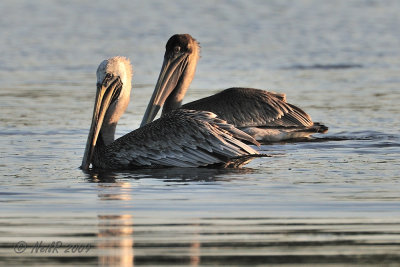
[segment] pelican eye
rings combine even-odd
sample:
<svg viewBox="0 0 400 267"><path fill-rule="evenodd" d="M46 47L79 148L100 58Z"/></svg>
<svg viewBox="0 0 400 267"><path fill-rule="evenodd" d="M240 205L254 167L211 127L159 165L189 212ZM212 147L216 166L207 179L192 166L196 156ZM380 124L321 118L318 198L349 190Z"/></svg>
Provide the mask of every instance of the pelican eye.
<svg viewBox="0 0 400 267"><path fill-rule="evenodd" d="M174 49L174 53L179 53L181 49L181 47L179 46L175 46Z"/></svg>

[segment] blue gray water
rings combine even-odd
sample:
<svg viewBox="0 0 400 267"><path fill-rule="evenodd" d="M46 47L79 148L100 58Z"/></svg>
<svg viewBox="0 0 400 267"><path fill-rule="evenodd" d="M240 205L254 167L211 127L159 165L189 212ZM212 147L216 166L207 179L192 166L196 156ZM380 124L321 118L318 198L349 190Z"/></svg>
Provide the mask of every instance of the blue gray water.
<svg viewBox="0 0 400 267"><path fill-rule="evenodd" d="M18 265L96 265L129 266L145 264L158 265L243 265L294 264L312 265L331 264L396 265L400 263L400 133L400 1L260 1L101 1L1 0L0 5L0 96L0 264L5 266ZM189 169L149 170L118 173L83 173L79 169L91 117L95 90L95 69L103 59L117 55L128 56L134 65L133 98L117 129L118 137L138 127L160 71L166 41L173 33L189 33L201 42L202 51L196 75L185 101L193 100L232 86L245 86L287 93L288 101L305 109L316 120L330 126L328 135L318 135L310 142L280 143L261 146L260 150L274 157L255 159L246 168L237 170Z"/></svg>

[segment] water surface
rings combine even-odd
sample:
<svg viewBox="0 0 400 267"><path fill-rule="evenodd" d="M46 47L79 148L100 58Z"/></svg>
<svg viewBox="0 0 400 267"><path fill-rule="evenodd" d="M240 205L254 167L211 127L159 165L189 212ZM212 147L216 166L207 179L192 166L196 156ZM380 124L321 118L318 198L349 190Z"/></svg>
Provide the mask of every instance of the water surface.
<svg viewBox="0 0 400 267"><path fill-rule="evenodd" d="M189 2L185 1L115 1L111 4L106 1L6 1L0 3L1 16L0 93L1 114L0 121L0 262L4 265L106 265L129 266L145 264L158 265L258 265L268 264L341 265L346 264L395 265L400 262L400 160L399 109L400 67L400 5L398 1L218 1ZM90 121L95 91L95 69L103 59L117 55L130 57L134 67L133 98L117 129L118 137L138 127L160 70L166 41L173 33L190 33L201 42L202 52L195 78L185 101L190 101L232 86L245 86L287 93L288 101L305 109L314 119L331 127L328 133L308 142L293 142L262 145L259 149L273 157L255 159L246 168L237 170L193 169L144 170L110 173L84 173L79 170ZM63 245L55 250L51 243Z"/></svg>

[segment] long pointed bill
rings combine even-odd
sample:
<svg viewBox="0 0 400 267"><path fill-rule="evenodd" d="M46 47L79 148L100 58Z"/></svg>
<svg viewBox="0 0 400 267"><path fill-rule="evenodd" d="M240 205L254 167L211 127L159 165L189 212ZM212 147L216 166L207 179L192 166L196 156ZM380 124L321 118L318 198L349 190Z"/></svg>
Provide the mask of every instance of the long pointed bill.
<svg viewBox="0 0 400 267"><path fill-rule="evenodd" d="M115 77L109 74L107 74L102 83L98 86L91 125L86 146L84 156L82 162L81 168L84 170L88 170L93 158L94 149L96 145L100 130L102 126L105 115L109 107L111 102L119 95L121 88L122 84L119 77Z"/></svg>
<svg viewBox="0 0 400 267"><path fill-rule="evenodd" d="M150 122L153 121L159 110L166 100L168 96L172 93L178 82L187 64L187 55L182 55L175 58L165 58L163 63L157 83L155 89L147 107L147 108L141 123L141 127Z"/></svg>

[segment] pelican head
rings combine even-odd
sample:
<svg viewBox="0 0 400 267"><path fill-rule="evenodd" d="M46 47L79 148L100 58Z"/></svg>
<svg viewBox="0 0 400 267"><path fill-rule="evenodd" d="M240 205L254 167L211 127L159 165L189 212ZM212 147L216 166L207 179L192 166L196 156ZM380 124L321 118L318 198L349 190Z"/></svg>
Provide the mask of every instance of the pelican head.
<svg viewBox="0 0 400 267"><path fill-rule="evenodd" d="M148 105L144 116L141 125L142 126L150 122L154 119L162 105L164 105L163 110L164 114L180 107L184 96L194 76L197 63L199 56L200 48L198 42L193 37L188 34L176 34L169 39L166 45L166 49L163 63L157 83L150 101Z"/></svg>
<svg viewBox="0 0 400 267"><path fill-rule="evenodd" d="M96 96L92 120L81 168L86 171L92 162L94 152L96 145L107 145L113 142L114 140L115 129L119 119L126 109L128 105L130 97L132 73L132 68L129 59L122 57L115 57L102 61L97 70L97 87Z"/></svg>

